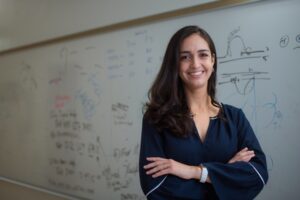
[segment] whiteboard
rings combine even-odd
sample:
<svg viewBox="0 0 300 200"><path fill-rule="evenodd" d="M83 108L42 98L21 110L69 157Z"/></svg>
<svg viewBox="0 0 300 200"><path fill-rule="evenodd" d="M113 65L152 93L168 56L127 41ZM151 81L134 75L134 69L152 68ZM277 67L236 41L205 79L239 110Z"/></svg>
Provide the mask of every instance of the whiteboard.
<svg viewBox="0 0 300 200"><path fill-rule="evenodd" d="M267 185L256 199L299 199L300 183L298 179L298 172L300 167L299 146L300 136L299 132L300 98L299 87L300 39L299 12L300 2L295 0L287 1L264 1L241 6L211 11L110 32L74 40L57 43L0 56L1 71L0 80L0 176L82 199L144 199L139 185L138 170L138 161L143 104L147 101L147 92L160 66L167 43L173 33L185 25L196 24L207 30L215 41L218 54L218 84L217 91L219 101L241 107L246 114L266 154L270 179Z"/></svg>

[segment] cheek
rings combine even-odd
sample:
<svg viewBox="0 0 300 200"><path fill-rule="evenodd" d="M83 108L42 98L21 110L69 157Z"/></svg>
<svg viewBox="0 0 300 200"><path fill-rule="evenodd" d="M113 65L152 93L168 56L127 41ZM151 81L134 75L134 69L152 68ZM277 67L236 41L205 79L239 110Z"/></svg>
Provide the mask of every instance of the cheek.
<svg viewBox="0 0 300 200"><path fill-rule="evenodd" d="M210 68L209 72L208 73L208 77L210 78L212 76L213 72L213 68Z"/></svg>
<svg viewBox="0 0 300 200"><path fill-rule="evenodd" d="M178 76L179 74L179 79L183 81L184 80L184 76L182 72L180 70L179 72Z"/></svg>
<svg viewBox="0 0 300 200"><path fill-rule="evenodd" d="M186 70L186 69L185 65L181 64L180 65L178 70L179 76L182 80L183 79L184 73Z"/></svg>
<svg viewBox="0 0 300 200"><path fill-rule="evenodd" d="M208 66L207 64L209 71L213 72L214 70L214 63L213 62L209 62L211 63L208 63Z"/></svg>

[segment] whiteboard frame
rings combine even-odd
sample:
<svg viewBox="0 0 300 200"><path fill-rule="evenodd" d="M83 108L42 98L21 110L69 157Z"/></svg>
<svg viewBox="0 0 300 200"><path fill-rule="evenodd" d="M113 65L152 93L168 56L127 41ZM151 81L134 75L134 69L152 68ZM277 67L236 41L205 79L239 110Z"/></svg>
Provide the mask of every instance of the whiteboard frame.
<svg viewBox="0 0 300 200"><path fill-rule="evenodd" d="M38 47L50 44L57 43L64 41L73 40L94 35L115 31L124 29L140 25L157 22L177 17L181 17L187 15L198 13L206 11L228 7L236 6L240 5L255 2L262 1L264 0L218 0L211 2L207 3L189 7L152 15L131 20L117 23L88 30L66 35L44 40L31 43L10 48L0 51L0 56L6 54Z"/></svg>

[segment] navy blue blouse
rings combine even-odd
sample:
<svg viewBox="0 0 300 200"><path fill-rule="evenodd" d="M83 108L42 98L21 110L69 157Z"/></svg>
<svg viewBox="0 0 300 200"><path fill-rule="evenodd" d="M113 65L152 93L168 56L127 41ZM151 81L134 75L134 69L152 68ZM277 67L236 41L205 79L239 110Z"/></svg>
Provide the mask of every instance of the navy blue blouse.
<svg viewBox="0 0 300 200"><path fill-rule="evenodd" d="M253 199L262 189L268 179L268 175L265 156L256 137L250 124L246 118L242 110L229 105L222 104L226 121L219 118L211 118L209 124L205 141L201 141L195 125L192 134L184 138L175 136L167 130L159 133L155 127L144 118L143 121L141 142L139 166L140 180L142 189L147 198L151 200L206 200L210 199L231 200L248 200ZM201 164L207 167L210 179L212 183L201 183L195 179L191 180L186 180L173 175L162 176L155 178L146 174L143 166L150 162L145 159L148 157L160 157L169 158L188 165L197 166ZM237 162L229 164L228 161L239 151L247 146L249 150L254 150L255 156L248 162Z"/></svg>

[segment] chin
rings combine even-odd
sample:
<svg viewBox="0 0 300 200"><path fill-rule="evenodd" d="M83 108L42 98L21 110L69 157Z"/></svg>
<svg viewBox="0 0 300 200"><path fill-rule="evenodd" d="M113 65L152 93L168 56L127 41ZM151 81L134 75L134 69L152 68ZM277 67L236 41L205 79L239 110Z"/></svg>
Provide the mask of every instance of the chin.
<svg viewBox="0 0 300 200"><path fill-rule="evenodd" d="M192 84L188 84L187 87L188 88L192 90L204 89L205 88L206 90L207 84L199 83L190 83Z"/></svg>

